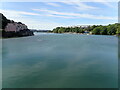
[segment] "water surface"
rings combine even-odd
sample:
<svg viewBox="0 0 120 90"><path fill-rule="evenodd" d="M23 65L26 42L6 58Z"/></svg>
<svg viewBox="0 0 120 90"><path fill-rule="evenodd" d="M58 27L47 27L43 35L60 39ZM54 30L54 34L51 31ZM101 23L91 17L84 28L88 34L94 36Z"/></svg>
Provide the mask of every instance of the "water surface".
<svg viewBox="0 0 120 90"><path fill-rule="evenodd" d="M3 88L117 88L118 80L118 46L117 37L111 36L105 36L89 35L57 34L38 34L34 36L18 38L6 39L3 40Z"/></svg>

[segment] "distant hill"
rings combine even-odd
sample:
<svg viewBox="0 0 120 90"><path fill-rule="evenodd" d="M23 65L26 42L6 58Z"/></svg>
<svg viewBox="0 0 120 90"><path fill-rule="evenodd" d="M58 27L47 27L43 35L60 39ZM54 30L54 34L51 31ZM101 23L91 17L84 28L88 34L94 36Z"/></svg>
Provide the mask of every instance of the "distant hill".
<svg viewBox="0 0 120 90"><path fill-rule="evenodd" d="M31 31L36 32L53 32L50 30L39 30L31 29Z"/></svg>

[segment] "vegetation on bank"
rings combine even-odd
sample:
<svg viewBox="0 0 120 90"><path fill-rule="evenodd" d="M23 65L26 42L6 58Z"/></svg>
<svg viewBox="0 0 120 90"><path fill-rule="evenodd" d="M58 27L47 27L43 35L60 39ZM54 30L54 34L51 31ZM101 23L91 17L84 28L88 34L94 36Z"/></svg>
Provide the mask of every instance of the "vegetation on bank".
<svg viewBox="0 0 120 90"><path fill-rule="evenodd" d="M89 26L91 25L87 26L82 26L68 27L58 27L54 29L53 30L54 33L81 33L82 34L87 33L97 35L120 35L120 24L118 23L114 24L110 24L106 26L100 25L95 25Z"/></svg>

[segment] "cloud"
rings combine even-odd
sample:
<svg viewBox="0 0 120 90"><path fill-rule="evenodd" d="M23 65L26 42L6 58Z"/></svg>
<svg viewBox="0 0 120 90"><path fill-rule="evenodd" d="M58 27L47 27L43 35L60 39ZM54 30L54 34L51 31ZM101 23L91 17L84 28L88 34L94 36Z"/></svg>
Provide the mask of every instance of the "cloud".
<svg viewBox="0 0 120 90"><path fill-rule="evenodd" d="M65 12L59 12L46 9L31 9L35 11L46 12L46 15L53 16L61 17L74 18L82 18L95 19L100 19L111 20L115 20L118 18L116 17L112 17L100 15L84 14L77 13Z"/></svg>
<svg viewBox="0 0 120 90"><path fill-rule="evenodd" d="M68 2L64 1L66 2L63 1L62 3L74 6L76 9L82 10L86 10L95 9L100 9L98 7L94 7L86 4L78 0L74 1L73 0L69 0L69 2L67 1ZM45 4L53 6L57 7L60 7L60 5L55 3L56 2L49 2Z"/></svg>
<svg viewBox="0 0 120 90"><path fill-rule="evenodd" d="M63 23L55 22L53 18L53 20L45 19L43 18L49 17L55 17L59 19L63 18L71 20L69 19L78 19L82 18L89 19L107 20L109 20L113 21L117 20L117 17L112 17L100 15L95 15L82 13L81 15L81 13L65 12L61 12L45 9L31 9L35 11L34 12L36 11L36 13L30 12L21 11L9 10L1 10L0 8L0 12L1 12L9 19L13 20L17 22L21 22L26 24L29 27L27 28L34 29L48 29L46 30L50 29L51 30L56 27L60 26L64 26L69 25L65 23ZM44 17L41 19L38 20L39 17ZM72 24L68 24L70 25L72 25ZM38 18L33 18L36 17ZM72 23L74 24L76 23Z"/></svg>
<svg viewBox="0 0 120 90"><path fill-rule="evenodd" d="M50 29L51 30L56 27L63 25L52 21L47 21L49 20L45 21L44 22L44 18L42 21L37 19L37 20L33 18L25 16L23 15L29 15L38 16L42 16L42 15L35 13L21 11L9 10L1 10L0 8L0 12L4 14L7 18L13 20L17 22L21 22L27 25L29 29L38 29L49 30Z"/></svg>
<svg viewBox="0 0 120 90"><path fill-rule="evenodd" d="M41 22L41 20L37 20L29 18L21 18L20 20L25 23L28 27L28 28L32 29L36 29L47 30L51 30L56 27L63 26L62 24L52 21L48 21L50 20L46 21L42 20ZM17 19L16 19L14 20L19 20Z"/></svg>
<svg viewBox="0 0 120 90"><path fill-rule="evenodd" d="M1 2L70 2L67 0L1 0ZM119 2L119 0L103 0L105 1L101 0L80 0L80 2ZM78 1L79 0L74 0L74 2Z"/></svg>
<svg viewBox="0 0 120 90"><path fill-rule="evenodd" d="M4 10L0 9L0 12L4 14L9 16L13 16L14 14L14 17L19 17L21 15L32 15L36 16L40 15L40 14L28 12L22 11L9 10Z"/></svg>
<svg viewBox="0 0 120 90"><path fill-rule="evenodd" d="M107 2L106 0L97 0L97 2L105 5L108 7L114 8L116 6L113 6L113 3L112 5L110 1ZM94 0L92 1L95 2ZM118 0L116 0L116 1L117 1Z"/></svg>
<svg viewBox="0 0 120 90"><path fill-rule="evenodd" d="M61 3L63 3L74 6L74 8L78 9L79 10L96 10L100 9L100 8L93 6L92 6L85 4L86 0L85 2L81 2L80 0L76 0L72 1L74 0L69 0L69 2L64 1ZM111 2L106 2L106 0L94 0L91 2L96 2L104 5L108 7L113 8L117 7L118 6L114 6Z"/></svg>
<svg viewBox="0 0 120 90"><path fill-rule="evenodd" d="M63 3L74 6L76 9L83 10L92 10L90 9L94 10L93 9L95 10L100 8L92 6L85 4L85 3L78 0L74 1L64 2L61 3Z"/></svg>
<svg viewBox="0 0 120 90"><path fill-rule="evenodd" d="M57 7L60 7L60 5L55 3L50 2L45 4L53 6Z"/></svg>
<svg viewBox="0 0 120 90"><path fill-rule="evenodd" d="M18 12L19 14L28 15L36 15L34 16L39 15L40 15L40 14L27 12Z"/></svg>
<svg viewBox="0 0 120 90"><path fill-rule="evenodd" d="M96 2L119 2L119 0L91 0L89 1ZM86 1L87 0L85 0L85 1Z"/></svg>

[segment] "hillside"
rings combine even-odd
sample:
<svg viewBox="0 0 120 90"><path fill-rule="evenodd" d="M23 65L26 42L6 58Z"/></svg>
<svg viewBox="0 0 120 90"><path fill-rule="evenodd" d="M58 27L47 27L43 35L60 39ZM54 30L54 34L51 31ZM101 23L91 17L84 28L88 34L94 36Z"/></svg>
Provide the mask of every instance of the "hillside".
<svg viewBox="0 0 120 90"><path fill-rule="evenodd" d="M6 38L7 36L7 38L12 37L17 37L30 36L34 35L33 32L34 31L30 31L25 24L24 24L20 22L16 22L12 20L7 19L1 12L0 14L0 37L2 37Z"/></svg>

